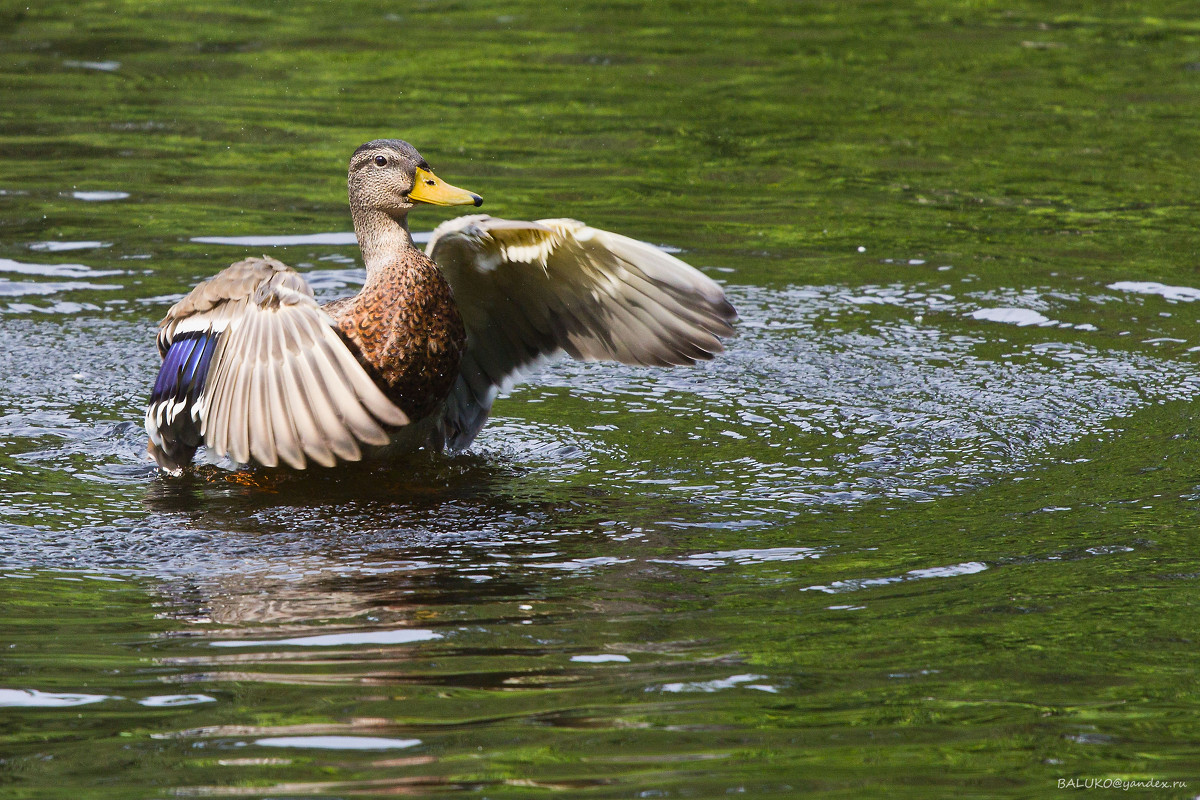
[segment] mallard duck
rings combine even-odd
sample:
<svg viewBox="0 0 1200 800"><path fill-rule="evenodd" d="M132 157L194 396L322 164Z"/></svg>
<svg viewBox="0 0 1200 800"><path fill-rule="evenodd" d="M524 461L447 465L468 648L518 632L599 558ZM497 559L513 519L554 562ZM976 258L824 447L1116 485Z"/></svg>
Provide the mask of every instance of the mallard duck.
<svg viewBox="0 0 1200 800"><path fill-rule="evenodd" d="M721 352L737 315L719 285L692 267L650 245L568 219L513 221L477 215L459 217L437 226L424 253L415 246L408 230L407 214L418 203L480 206L480 196L441 182L412 144L387 138L360 145L349 160L348 181L351 215L366 269L366 282L356 295L319 306L303 277L273 257L246 258L203 282L172 307L161 322L157 342L162 361L145 419L150 454L165 472L179 473L201 445L240 464L303 469L311 463L329 467L375 454L426 447L456 451L467 447L484 425L497 394L543 358L564 351L574 358L660 366L693 364Z"/></svg>

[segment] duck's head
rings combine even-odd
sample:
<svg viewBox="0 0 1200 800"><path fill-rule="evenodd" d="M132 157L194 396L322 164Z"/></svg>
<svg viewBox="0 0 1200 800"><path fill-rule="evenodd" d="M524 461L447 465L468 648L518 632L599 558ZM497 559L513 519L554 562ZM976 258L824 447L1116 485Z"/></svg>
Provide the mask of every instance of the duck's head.
<svg viewBox="0 0 1200 800"><path fill-rule="evenodd" d="M377 209L397 218L402 218L418 202L439 205L481 205L483 201L478 195L447 184L433 174L427 162L411 144L397 139L381 139L365 143L355 151L350 160L348 178L350 205Z"/></svg>

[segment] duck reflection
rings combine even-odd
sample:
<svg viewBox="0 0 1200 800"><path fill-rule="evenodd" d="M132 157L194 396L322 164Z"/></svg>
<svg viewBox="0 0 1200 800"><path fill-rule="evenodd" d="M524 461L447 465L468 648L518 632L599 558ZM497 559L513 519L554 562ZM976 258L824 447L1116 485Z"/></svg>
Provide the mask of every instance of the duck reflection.
<svg viewBox="0 0 1200 800"><path fill-rule="evenodd" d="M164 586L173 614L184 620L238 626L239 635L258 636L263 625L279 636L317 621L360 619L377 626L383 620L403 620L409 609L420 608L429 616L436 607L466 604L482 608L493 598L523 598L538 591L530 581L494 569L533 549L545 549L547 537L577 532L590 515L585 498L524 487L520 469L488 457L431 455L387 466L353 466L334 472L227 471L214 467L195 470L189 479L155 483L147 489L146 504L159 520L195 531L206 538L199 554L193 539L182 539L190 551L179 555L198 563Z"/></svg>
<svg viewBox="0 0 1200 800"><path fill-rule="evenodd" d="M646 527L644 546L665 547L671 531L632 521L669 518L686 511L687 499L675 495L656 504L643 495L623 496L576 483L552 484L544 473L491 456L432 456L397 464L311 474L197 469L187 481L155 482L144 496L163 552L172 552L183 562L160 587L164 615L175 621L154 664L168 682L202 686L219 701L207 709L212 722L180 724L154 736L205 749L223 767L260 782L251 794L413 794L488 787L576 791L606 784L603 778L542 782L489 777L462 783L462 759L453 757L461 740L487 742L488 760L522 757L520 739L530 733L547 747L568 732L612 725L593 709L596 688L635 669L646 628L660 625L661 609L645 604L640 588L653 574L640 559L595 554L615 552L611 519ZM622 590L614 596L594 585L584 594L569 575L588 575L595 567ZM180 788L180 794L230 795L242 792L218 772L214 783ZM676 663L696 646L688 639L668 660L668 679L677 680ZM612 619L633 620L615 638ZM669 595L682 600L690 590L678 585ZM598 659L614 647L626 656Z"/></svg>
<svg viewBox="0 0 1200 800"><path fill-rule="evenodd" d="M183 622L237 627L235 635L254 638L262 636L281 637L341 630L350 626L376 628L388 625L412 625L437 615L433 608L472 602L486 604L492 598L525 597L533 588L526 582L488 575L488 580L457 575L432 563L389 561L378 568L390 570L383 574L346 574L338 565L306 559L303 565L292 564L293 573L285 576L257 571L246 574L214 574L201 580L173 581L161 586L169 608L167 615Z"/></svg>

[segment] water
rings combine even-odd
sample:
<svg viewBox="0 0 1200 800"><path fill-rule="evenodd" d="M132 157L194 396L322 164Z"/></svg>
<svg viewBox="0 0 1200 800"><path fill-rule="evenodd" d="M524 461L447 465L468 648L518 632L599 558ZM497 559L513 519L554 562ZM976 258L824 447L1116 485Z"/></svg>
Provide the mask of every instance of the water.
<svg viewBox="0 0 1200 800"><path fill-rule="evenodd" d="M895 8L841 3L559 7L445 3L327 8L207 4L115 13L55 3L0 15L0 489L0 797L325 797L456 794L483 797L1050 796L1064 780L1160 781L1148 796L1196 797L1195 600L1200 489L1192 409L1200 390L1195 172L1198 58L1189 10L1166 3L1103 9L1081 4L937 4ZM669 248L725 284L742 320L725 356L697 368L666 371L559 361L497 403L495 417L469 453L309 475L229 473L211 465L169 482L149 468L140 420L156 367L155 322L194 283L241 256L267 251L304 271L322 299L353 292L363 279L345 208L344 161L357 144L380 135L411 139L446 180L484 195L486 212L518 218L570 215ZM421 209L413 228L427 232L451 211Z"/></svg>

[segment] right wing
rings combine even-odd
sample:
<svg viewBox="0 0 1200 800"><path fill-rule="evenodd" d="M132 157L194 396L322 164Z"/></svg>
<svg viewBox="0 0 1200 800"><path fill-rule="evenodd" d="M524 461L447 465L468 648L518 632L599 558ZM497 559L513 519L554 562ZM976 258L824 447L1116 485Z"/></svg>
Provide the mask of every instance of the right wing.
<svg viewBox="0 0 1200 800"><path fill-rule="evenodd" d="M201 443L219 456L228 455L235 462L273 467L282 462L303 470L309 459L324 466L362 459L361 445L386 445L390 438L384 426L406 426L409 418L386 397L346 345L300 275L274 258L249 258L236 263L201 284L169 310L160 327L158 346L163 359L144 422L150 438L150 452L162 468L175 473L188 463Z"/></svg>
<svg viewBox="0 0 1200 800"><path fill-rule="evenodd" d="M563 351L580 360L611 360L629 364L661 366L694 364L724 350L719 337L731 337L736 314L720 285L687 264L646 243L566 219L550 219L534 222L510 221L481 216L463 216L444 223L435 230L426 250L448 279L467 330L467 347L455 386L445 406L442 422L444 444L454 450L466 448L484 424L496 395L542 358Z"/></svg>

